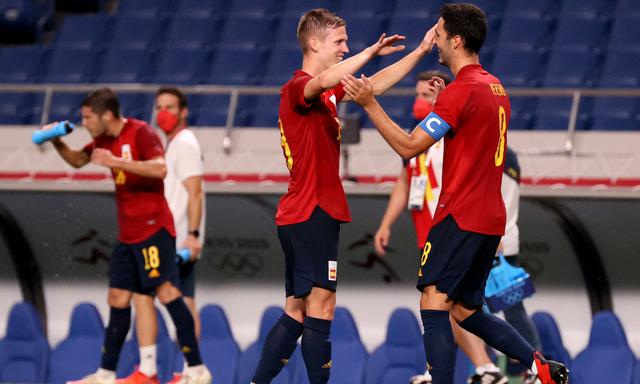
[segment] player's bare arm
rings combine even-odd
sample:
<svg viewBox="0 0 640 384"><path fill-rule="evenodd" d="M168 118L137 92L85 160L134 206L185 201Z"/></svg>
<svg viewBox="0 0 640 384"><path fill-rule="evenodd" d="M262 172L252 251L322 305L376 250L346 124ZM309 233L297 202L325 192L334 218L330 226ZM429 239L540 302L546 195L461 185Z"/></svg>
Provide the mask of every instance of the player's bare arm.
<svg viewBox="0 0 640 384"><path fill-rule="evenodd" d="M158 157L148 160L141 161L131 160L127 160L114 156L109 150L102 148L96 148L92 151L91 158L91 163L113 169L115 168L124 170L129 173L144 177L164 179L167 172L165 161L163 157Z"/></svg>
<svg viewBox="0 0 640 384"><path fill-rule="evenodd" d="M192 176L187 178L182 182L188 194L187 210L188 226L188 231L199 230L202 216L203 206L202 176ZM191 257L191 261L195 261L202 250L202 245L199 239L195 237L191 232L189 234L182 245L190 250Z"/></svg>
<svg viewBox="0 0 640 384"><path fill-rule="evenodd" d="M374 74L370 79L373 85L375 95L379 95L385 92L396 84L406 76L418 63L423 57L432 51L435 40L435 25L426 32L426 33L418 47L398 61L388 66Z"/></svg>
<svg viewBox="0 0 640 384"><path fill-rule="evenodd" d="M407 170L403 167L401 172L396 181L392 190L387 207L382 219L379 227L374 237L374 248L379 257L386 254L386 250L391 236L391 228L405 209L407 205L409 192L409 188L407 180Z"/></svg>
<svg viewBox="0 0 640 384"><path fill-rule="evenodd" d="M351 75L346 75L342 81L347 95L365 110L378 131L391 147L402 157L408 160L423 152L436 142L425 131L418 127L409 134L399 127L386 113L374 97L373 86L367 77L363 75L358 79Z"/></svg>
<svg viewBox="0 0 640 384"><path fill-rule="evenodd" d="M50 140L56 150L65 162L75 168L80 168L89 163L90 159L88 154L81 150L74 150L69 147L59 136ZM47 130L58 124L58 122L54 122L49 124L42 127L41 130Z"/></svg>
<svg viewBox="0 0 640 384"><path fill-rule="evenodd" d="M318 97L321 93L338 85L343 75L354 73L364 66L368 61L377 56L383 56L404 50L405 45L393 45L396 43L405 39L405 36L397 35L387 36L383 33L380 37L377 42L355 55L343 61L338 62L322 72L307 83L304 90L304 95L306 100L313 100ZM346 34L345 39L333 41L332 44L346 44Z"/></svg>

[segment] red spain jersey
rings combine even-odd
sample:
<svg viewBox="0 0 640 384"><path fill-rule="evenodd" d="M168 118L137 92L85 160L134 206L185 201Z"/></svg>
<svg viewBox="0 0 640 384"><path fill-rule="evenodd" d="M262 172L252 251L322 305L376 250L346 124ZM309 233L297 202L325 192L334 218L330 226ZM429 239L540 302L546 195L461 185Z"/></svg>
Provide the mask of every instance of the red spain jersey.
<svg viewBox="0 0 640 384"><path fill-rule="evenodd" d="M309 102L304 98L304 88L312 76L298 69L291 79L280 90L279 125L282 147L290 177L288 190L280 201L276 215L276 225L287 225L307 221L315 207L319 206L332 217L343 222L352 221L339 173L341 126L337 114L337 104L344 96L345 92L341 85L324 92L316 99Z"/></svg>
<svg viewBox="0 0 640 384"><path fill-rule="evenodd" d="M162 179L150 178L140 176L126 172L120 169L111 169L116 189L116 197L119 231L118 240L123 243L137 243L145 240L163 227L173 236L175 236L173 219L164 195L164 183ZM142 161L164 156L164 151L160 139L148 124L142 121L128 118L119 136L115 138L105 135L96 138L83 149L89 155L94 148L103 148L111 151L114 156L125 159Z"/></svg>
<svg viewBox="0 0 640 384"><path fill-rule="evenodd" d="M445 137L442 188L433 222L433 226L451 214L460 228L467 231L490 235L503 235L505 230L506 216L505 208L501 193L501 185L507 141L507 127L510 116L510 105L508 97L500 81L477 64L464 66L459 72L456 78L439 96L432 111L452 127Z"/></svg>

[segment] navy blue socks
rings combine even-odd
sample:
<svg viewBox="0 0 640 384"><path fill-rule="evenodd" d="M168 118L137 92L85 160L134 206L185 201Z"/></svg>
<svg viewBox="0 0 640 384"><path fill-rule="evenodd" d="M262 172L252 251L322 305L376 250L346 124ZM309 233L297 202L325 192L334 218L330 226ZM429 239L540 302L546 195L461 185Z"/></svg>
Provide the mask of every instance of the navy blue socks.
<svg viewBox="0 0 640 384"><path fill-rule="evenodd" d="M108 370L115 371L116 369L121 349L124 343L125 339L130 327L131 317L131 306L123 309L111 307L110 310L109 322L105 332L101 364L101 368Z"/></svg>
<svg viewBox="0 0 640 384"><path fill-rule="evenodd" d="M182 297L179 297L165 305L171 317L176 328L176 333L181 350L187 362L188 366L194 366L202 364L198 343L195 334L194 320L191 313L185 303Z"/></svg>
<svg viewBox="0 0 640 384"><path fill-rule="evenodd" d="M285 313L282 316L271 329L265 341L260 360L254 376L253 382L257 384L263 384L271 382L288 362L297 345L297 340L303 333L303 325Z"/></svg>
<svg viewBox="0 0 640 384"><path fill-rule="evenodd" d="M424 329L423 340L428 367L434 383L441 384L453 384L456 355L456 347L449 317L449 312L442 310L422 310L420 311Z"/></svg>
<svg viewBox="0 0 640 384"><path fill-rule="evenodd" d="M329 320L320 319L306 316L304 320L304 327L301 345L302 353L306 366L310 384L323 384L328 382L332 363L331 358L331 344L329 337L332 322Z"/></svg>
<svg viewBox="0 0 640 384"><path fill-rule="evenodd" d="M502 352L511 358L516 359L522 363L527 367L531 367L533 362L534 348L507 322L491 314L478 309L475 313L459 323L461 327L483 339L488 344L494 348Z"/></svg>

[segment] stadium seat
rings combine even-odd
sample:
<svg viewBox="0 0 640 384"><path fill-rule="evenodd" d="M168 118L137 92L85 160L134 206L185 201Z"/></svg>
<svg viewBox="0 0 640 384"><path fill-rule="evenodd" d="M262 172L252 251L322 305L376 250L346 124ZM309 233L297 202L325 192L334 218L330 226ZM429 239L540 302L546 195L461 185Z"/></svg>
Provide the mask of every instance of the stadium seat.
<svg viewBox="0 0 640 384"><path fill-rule="evenodd" d="M539 99L535 113L534 130L566 130L569 122L572 103L572 98L567 96L562 97L543 97ZM585 101L583 101L579 107L576 123L576 129L586 129L586 124Z"/></svg>
<svg viewBox="0 0 640 384"><path fill-rule="evenodd" d="M157 374L160 382L167 382L172 379L174 370L177 366L176 357L179 353L179 349L176 343L170 339L164 318L156 307L156 313L158 321L158 331L156 343L157 347ZM131 374L139 363L139 345L137 341L137 332L135 326L135 320L131 324L131 338L125 342L121 352L117 368L117 377L125 377Z"/></svg>
<svg viewBox="0 0 640 384"><path fill-rule="evenodd" d="M193 125L202 127L203 126L225 126L228 113L228 109L230 100L228 95L195 95L189 97L189 116L193 118Z"/></svg>
<svg viewBox="0 0 640 384"><path fill-rule="evenodd" d="M537 82L538 76L537 75L541 65L542 58L536 50L530 48L520 47L502 47L497 49L491 67L486 69L499 79L505 87L518 87L535 86Z"/></svg>
<svg viewBox="0 0 640 384"><path fill-rule="evenodd" d="M154 45L158 40L158 35L160 32L163 21L158 19L126 15L124 16L118 16L115 20L110 42L112 47L132 49L146 49Z"/></svg>
<svg viewBox="0 0 640 384"><path fill-rule="evenodd" d="M635 357L628 344L624 330L617 316L609 311L601 311L594 316L588 344L586 348L576 356L571 366L570 377L570 382L577 384L586 383L632 383L635 363Z"/></svg>
<svg viewBox="0 0 640 384"><path fill-rule="evenodd" d="M239 347L232 334L227 317L223 309L218 305L207 305L201 309L200 314L202 326L202 331L200 339L200 348L203 361L210 371L217 382L224 383L234 383L236 380L236 375L240 353Z"/></svg>
<svg viewBox="0 0 640 384"><path fill-rule="evenodd" d="M549 21L535 17L516 15L506 15L503 19L499 36L497 40L498 47L497 54L505 47L527 49L532 50L537 49L549 43L549 33L551 25Z"/></svg>
<svg viewBox="0 0 640 384"><path fill-rule="evenodd" d="M599 18L595 15L589 15L570 15L563 15L559 18L553 44L553 48L563 50L568 48L570 49L591 50L600 49L604 44L608 36L605 32L606 21Z"/></svg>
<svg viewBox="0 0 640 384"><path fill-rule="evenodd" d="M250 116L243 116L250 126L274 128L278 127L279 103L280 99L279 95L261 95L256 97L257 100L254 108L245 110L244 113Z"/></svg>
<svg viewBox="0 0 640 384"><path fill-rule="evenodd" d="M536 18L547 17L545 18L553 17L557 12L561 2L553 0L532 1L524 0L509 0L504 11L508 18L515 16L523 16Z"/></svg>
<svg viewBox="0 0 640 384"><path fill-rule="evenodd" d="M258 51L241 47L233 48L220 47L216 50L215 57L209 66L210 70L205 82L208 84L229 85L251 85L257 83L257 70L259 63L263 63L262 54Z"/></svg>
<svg viewBox="0 0 640 384"><path fill-rule="evenodd" d="M537 103L537 98L527 97L514 97L510 97L511 109L511 114L508 129L512 130L524 130L531 129L535 110Z"/></svg>
<svg viewBox="0 0 640 384"><path fill-rule="evenodd" d="M386 341L371 354L367 364L366 384L389 384L406 383L411 376L425 372L426 363L421 331L415 316L411 310L405 308L395 309L391 315L387 328Z"/></svg>
<svg viewBox="0 0 640 384"><path fill-rule="evenodd" d="M635 97L620 98L612 97L599 97L595 99L592 114L591 130L624 130L631 131L640 129L640 104Z"/></svg>
<svg viewBox="0 0 640 384"><path fill-rule="evenodd" d="M221 33L219 41L219 46L225 47L231 49L255 50L260 48L268 37L268 33L270 24L269 20L260 16L242 14L240 15L233 15L227 18Z"/></svg>
<svg viewBox="0 0 640 384"><path fill-rule="evenodd" d="M617 0L617 6L615 10L616 16L623 15L629 16L640 17L640 3L635 0Z"/></svg>
<svg viewBox="0 0 640 384"><path fill-rule="evenodd" d="M368 354L362 342L356 325L352 315L346 307L337 307L335 313L332 326L330 338L332 342L332 360L333 362L329 384L363 384Z"/></svg>
<svg viewBox="0 0 640 384"><path fill-rule="evenodd" d="M594 72L598 62L597 58L588 48L568 47L556 47L550 53L543 82L544 86L551 87L574 87L576 88L593 86L596 81ZM571 62L571 66L566 64Z"/></svg>
<svg viewBox="0 0 640 384"><path fill-rule="evenodd" d="M633 384L640 384L640 360L636 361L636 364L634 372L634 379Z"/></svg>
<svg viewBox="0 0 640 384"><path fill-rule="evenodd" d="M439 13L439 8L447 1L439 0L433 1L409 0L396 0L393 12L392 17L404 17L408 16L424 18L434 17L437 19ZM394 30L389 33L396 33Z"/></svg>
<svg viewBox="0 0 640 384"><path fill-rule="evenodd" d="M58 121L69 120L73 122L79 122L81 119L80 110L80 106L86 94L84 93L54 93L51 100L51 104L49 114L47 121Z"/></svg>
<svg viewBox="0 0 640 384"><path fill-rule="evenodd" d="M103 40L108 22L108 16L102 15L74 15L65 17L63 24L56 33L55 46L60 47L87 50L93 49L95 45Z"/></svg>
<svg viewBox="0 0 640 384"><path fill-rule="evenodd" d="M0 124L30 124L33 117L33 103L30 101L33 99L32 95L20 93L0 93L0 113Z"/></svg>
<svg viewBox="0 0 640 384"><path fill-rule="evenodd" d="M47 375L47 366L50 350L48 343L43 331L40 317L32 305L26 302L16 304L12 307L8 317L5 336L0 342L0 382L7 383L41 383L46 381Z"/></svg>
<svg viewBox="0 0 640 384"><path fill-rule="evenodd" d="M245 384L251 381L256 370L265 341L268 334L271 329L281 316L283 312L282 308L274 306L266 308L261 318L258 339L245 350L241 353L238 365L238 370L236 384ZM296 370L297 364L304 364L301 358L300 348L297 348L288 363L279 374L272 382L274 384L302 384L293 380L293 376Z"/></svg>
<svg viewBox="0 0 640 384"><path fill-rule="evenodd" d="M52 50L47 66L46 71L40 81L44 83L84 83L91 82L95 65L95 60L96 56L95 52L81 49L59 47Z"/></svg>
<svg viewBox="0 0 640 384"><path fill-rule="evenodd" d="M43 29L51 20L53 13L53 2L46 0L4 0L0 2L0 43L17 44L31 44L37 42L40 38L41 33Z"/></svg>
<svg viewBox="0 0 640 384"><path fill-rule="evenodd" d="M295 70L301 68L302 60L300 48L297 47L293 48L276 48L271 52L271 56L266 66L266 70L262 80L262 83L266 85L273 85L282 86L291 78Z"/></svg>
<svg viewBox="0 0 640 384"><path fill-rule="evenodd" d="M274 49L300 49L299 43L296 36L298 23L300 16L299 14L283 14L277 19L277 23L274 34L275 38L271 41L277 42L277 46L274 46Z"/></svg>
<svg viewBox="0 0 640 384"><path fill-rule="evenodd" d="M135 83L139 82L147 67L148 61L147 51L143 49L135 49L115 47L111 47L106 53L101 61L100 71L96 78L96 82L103 83Z"/></svg>
<svg viewBox="0 0 640 384"><path fill-rule="evenodd" d="M563 0L559 14L561 18L569 16L596 17L607 17L614 11L615 3L609 0Z"/></svg>
<svg viewBox="0 0 640 384"><path fill-rule="evenodd" d="M169 0L128 0L126 1L119 1L117 9L118 18L125 16L139 17L151 19L155 19L167 12L168 8Z"/></svg>
<svg viewBox="0 0 640 384"><path fill-rule="evenodd" d="M203 77L202 72L209 56L210 52L206 50L194 49L172 48L166 48L159 53L156 59L156 69L151 75L142 77L143 81L152 83L163 84L191 84L200 83Z"/></svg>
<svg viewBox="0 0 640 384"><path fill-rule="evenodd" d="M628 64L637 62L640 57L640 50L624 50L619 48L617 49L610 49L605 57L605 61L600 78L599 83L599 87L638 87L640 84L640 67Z"/></svg>
<svg viewBox="0 0 640 384"><path fill-rule="evenodd" d="M282 12L288 16L300 18L304 13L312 9L319 8L323 8L335 11L339 2L335 0L284 0L282 6Z"/></svg>
<svg viewBox="0 0 640 384"><path fill-rule="evenodd" d="M0 83L26 83L33 82L41 62L42 50L36 46L28 46L8 47L4 46L0 48Z"/></svg>
<svg viewBox="0 0 640 384"><path fill-rule="evenodd" d="M177 16L172 19L168 30L166 38L163 42L163 46L171 48L200 49L209 46L214 29L216 25L215 20L186 16Z"/></svg>
<svg viewBox="0 0 640 384"><path fill-rule="evenodd" d="M152 113L152 107L145 104L146 99L154 96L150 94L126 93L122 92L117 94L120 104L121 114L124 116L146 121L150 121Z"/></svg>
<svg viewBox="0 0 640 384"><path fill-rule="evenodd" d="M531 318L538 332L542 346L542 350L545 356L550 359L564 363L567 367L571 367L572 360L568 352L564 346L560 332L556 322L550 313L542 311L540 311L533 314Z"/></svg>
<svg viewBox="0 0 640 384"><path fill-rule="evenodd" d="M637 53L640 49L640 42L636 37L640 32L640 16L617 15L614 19L609 41L609 49L613 51L620 49L636 51L637 57L640 57L640 54Z"/></svg>
<svg viewBox="0 0 640 384"><path fill-rule="evenodd" d="M378 18L383 14L388 13L389 7L393 3L382 0L371 0L367 2L367 6L363 8L361 0L342 0L337 14L344 18L347 23L347 31L349 34L350 28L349 29L350 21L353 17L367 17L371 20Z"/></svg>
<svg viewBox="0 0 640 384"><path fill-rule="evenodd" d="M256 18L265 18L272 14L275 10L276 1L272 0L231 0L227 13L227 18L242 17L247 17L251 19Z"/></svg>
<svg viewBox="0 0 640 384"><path fill-rule="evenodd" d="M225 2L217 0L179 0L175 2L175 14L178 16L182 16L208 19L210 20L215 18L227 9L225 9Z"/></svg>
<svg viewBox="0 0 640 384"><path fill-rule="evenodd" d="M70 380L76 380L97 370L100 365L101 357L101 349L104 337L105 328L101 316L94 304L88 303L80 303L74 307L67 336L52 350L49 362L49 383L64 383Z"/></svg>

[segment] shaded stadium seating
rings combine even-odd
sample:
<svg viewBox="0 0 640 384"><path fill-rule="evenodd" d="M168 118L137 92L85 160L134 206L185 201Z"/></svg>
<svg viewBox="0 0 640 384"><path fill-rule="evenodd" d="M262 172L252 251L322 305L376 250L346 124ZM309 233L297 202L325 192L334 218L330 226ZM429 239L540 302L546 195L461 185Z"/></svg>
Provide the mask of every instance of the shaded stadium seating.
<svg viewBox="0 0 640 384"><path fill-rule="evenodd" d="M640 50L625 50L621 49L608 50L602 72L599 82L599 87L638 87L640 84L640 67L628 63L635 63L640 57Z"/></svg>
<svg viewBox="0 0 640 384"><path fill-rule="evenodd" d="M543 130L566 130L569 122L572 103L572 97L549 97L539 98L535 112L535 116L534 129ZM588 103L581 102L576 122L576 129L586 129L587 117L583 107Z"/></svg>
<svg viewBox="0 0 640 384"><path fill-rule="evenodd" d="M35 309L28 302L22 302L14 305L9 314L4 338L0 340L0 382L9 383L40 383L45 382L47 375L47 364L50 352L49 345L43 332L40 318Z"/></svg>
<svg viewBox="0 0 640 384"><path fill-rule="evenodd" d="M311 9L320 8L325 8L331 10L336 10L338 5L339 1L333 0L286 0L281 3L282 8L281 9L284 14L295 17L297 16L298 18L304 13Z"/></svg>
<svg viewBox="0 0 640 384"><path fill-rule="evenodd" d="M241 112L243 115L241 118L248 122L249 126L277 128L278 124L279 107L280 99L279 95L265 95L259 97L256 102L255 107Z"/></svg>
<svg viewBox="0 0 640 384"><path fill-rule="evenodd" d="M563 0L559 14L561 18L570 15L576 16L580 15L590 17L596 16L603 17L610 17L611 12L613 12L615 7L615 2L608 0Z"/></svg>
<svg viewBox="0 0 640 384"><path fill-rule="evenodd" d="M262 84L282 86L291 78L295 70L301 68L302 60L300 48L296 47L291 47L289 48L276 48L272 51L268 62L266 66L266 70L262 79Z"/></svg>
<svg viewBox="0 0 640 384"><path fill-rule="evenodd" d="M394 384L407 382L410 377L424 372L426 363L420 328L415 316L411 310L404 308L395 310L391 315L387 328L386 341L371 354L367 364L366 384Z"/></svg>
<svg viewBox="0 0 640 384"><path fill-rule="evenodd" d="M125 16L131 16L149 18L156 18L168 11L169 0L137 0L133 1L119 1L117 11L118 17Z"/></svg>
<svg viewBox="0 0 640 384"><path fill-rule="evenodd" d="M218 305L207 305L201 309L200 314L202 326L202 330L200 340L200 349L203 361L209 369L217 382L224 383L234 383L236 380L236 375L240 353L239 347L232 334L227 317L223 309Z"/></svg>
<svg viewBox="0 0 640 384"><path fill-rule="evenodd" d="M58 121L69 120L73 122L81 121L80 110L80 105L85 97L85 93L54 93L52 97L51 105L47 121Z"/></svg>
<svg viewBox="0 0 640 384"><path fill-rule="evenodd" d="M640 361L639 359L636 363L636 367L635 368L633 384L640 384Z"/></svg>
<svg viewBox="0 0 640 384"><path fill-rule="evenodd" d="M554 49L560 49L575 48L592 51L599 49L606 43L608 35L605 33L606 21L596 15L588 14L579 14L575 15L569 14L559 19L553 42Z"/></svg>
<svg viewBox="0 0 640 384"><path fill-rule="evenodd" d="M96 77L95 81L101 83L135 83L140 82L142 74L144 74L148 64L148 55L146 49L132 49L128 48L112 47L105 54L100 62L100 72Z"/></svg>
<svg viewBox="0 0 640 384"><path fill-rule="evenodd" d="M202 73L210 54L208 50L177 48L166 48L159 53L155 59L155 69L150 76L144 75L142 78L144 82L163 84L193 84L202 82Z"/></svg>
<svg viewBox="0 0 640 384"><path fill-rule="evenodd" d="M189 16L178 16L173 18L168 29L167 35L163 42L164 47L191 49L201 49L210 45L213 32L216 25L215 20L200 18Z"/></svg>
<svg viewBox="0 0 640 384"><path fill-rule="evenodd" d="M537 18L553 16L556 13L561 2L553 0L527 1L529 0L508 0L505 12L509 17L517 16L521 16Z"/></svg>
<svg viewBox="0 0 640 384"><path fill-rule="evenodd" d="M598 58L592 51L585 47L558 47L553 50L550 55L543 81L544 86L551 87L579 87L592 86L597 82L595 70ZM571 66L566 64L571 62Z"/></svg>
<svg viewBox="0 0 640 384"><path fill-rule="evenodd" d="M225 126L228 113L229 99L229 95L195 95L189 97L189 114L193 119L193 125L198 126Z"/></svg>
<svg viewBox="0 0 640 384"><path fill-rule="evenodd" d="M176 357L179 353L179 349L176 343L170 337L163 316L156 307L156 313L158 321L158 330L156 343L157 347L157 374L160 382L167 382L172 379L174 370L177 368L181 370L182 366L176 363ZM137 333L134 320L131 324L131 338L125 342L121 352L117 367L117 377L125 377L131 374L139 363L139 345L137 341Z"/></svg>
<svg viewBox="0 0 640 384"><path fill-rule="evenodd" d="M104 326L101 316L94 304L88 303L79 303L74 307L67 336L52 350L49 362L49 370L48 383L64 383L70 380L76 380L97 370L100 365L101 357L101 349L104 337Z"/></svg>
<svg viewBox="0 0 640 384"><path fill-rule="evenodd" d="M272 14L275 10L277 1L271 0L231 0L229 6L227 13L227 17L236 17L263 18Z"/></svg>
<svg viewBox="0 0 640 384"><path fill-rule="evenodd" d="M42 49L37 46L21 46L17 47L0 47L0 83L26 83L33 82L40 66L42 55Z"/></svg>
<svg viewBox="0 0 640 384"><path fill-rule="evenodd" d="M258 65L263 62L263 55L258 51L244 47L221 47L216 50L215 57L210 64L210 71L204 82L208 84L231 85L249 85L258 83L258 72L257 74Z"/></svg>
<svg viewBox="0 0 640 384"><path fill-rule="evenodd" d="M268 39L268 33L271 21L266 18L252 14L241 14L239 15L233 15L227 18L221 33L218 45L224 47L231 49L252 50L261 47L265 39Z"/></svg>
<svg viewBox="0 0 640 384"><path fill-rule="evenodd" d="M42 83L82 83L91 82L95 66L96 52L82 49L58 47L52 51L46 67L46 71L41 79Z"/></svg>
<svg viewBox="0 0 640 384"><path fill-rule="evenodd" d="M591 128L595 130L636 130L640 128L640 103L637 98L630 97L626 98L606 97L598 97L594 102L592 117Z"/></svg>
<svg viewBox="0 0 640 384"><path fill-rule="evenodd" d="M549 43L550 31L552 24L550 21L534 16L527 15L523 16L519 15L509 15L504 17L497 42L500 47L500 51L506 47L516 47L530 50L539 49Z"/></svg>
<svg viewBox="0 0 640 384"><path fill-rule="evenodd" d="M179 0L175 2L175 14L180 16L195 17L197 18L212 19L225 10L225 2L217 0Z"/></svg>
<svg viewBox="0 0 640 384"><path fill-rule="evenodd" d="M550 359L564 363L567 367L571 368L572 359L563 344L561 334L554 318L547 312L541 311L534 313L531 317L540 337L543 352L545 356Z"/></svg>
<svg viewBox="0 0 640 384"><path fill-rule="evenodd" d="M241 353L239 361L236 384L244 384L249 383L252 379L258 364L265 340L270 330L284 312L281 307L272 306L265 309L260 321L258 339L245 350ZM289 362L272 382L274 384L301 384L293 382L293 377L295 370L297 364L303 364L299 348L297 348Z"/></svg>
<svg viewBox="0 0 640 384"><path fill-rule="evenodd" d="M330 338L332 342L332 360L333 362L329 384L363 384L364 378L368 354L362 342L355 322L352 315L348 309L344 307L337 307L335 313L332 326Z"/></svg>
<svg viewBox="0 0 640 384"><path fill-rule="evenodd" d="M498 49L496 53L491 66L488 70L494 75L499 78L502 84L508 87L524 87L537 85L538 81L537 73L540 69L543 57L535 50L524 46L514 47L509 46Z"/></svg>
<svg viewBox="0 0 640 384"><path fill-rule="evenodd" d="M640 3L634 0L618 0L616 10L615 8L616 16L621 15L636 16L640 16Z"/></svg>
<svg viewBox="0 0 640 384"><path fill-rule="evenodd" d="M48 0L4 0L0 2L0 43L21 44L28 44L33 43L39 40L43 29L53 16L53 2Z"/></svg>
<svg viewBox="0 0 640 384"><path fill-rule="evenodd" d="M111 47L116 47L120 49L146 49L157 43L163 21L155 18L147 18L135 15L125 15L116 18L114 23L113 31L111 35Z"/></svg>
<svg viewBox="0 0 640 384"><path fill-rule="evenodd" d="M584 350L577 355L572 364L570 374L570 382L575 384L590 383L632 383L635 364L635 357L628 344L624 330L617 316L609 311L601 311L594 316L588 345Z"/></svg>
<svg viewBox="0 0 640 384"><path fill-rule="evenodd" d="M55 45L59 47L80 49L87 50L91 50L95 45L103 40L108 21L108 16L104 15L74 15L65 17L64 22L56 34Z"/></svg>

